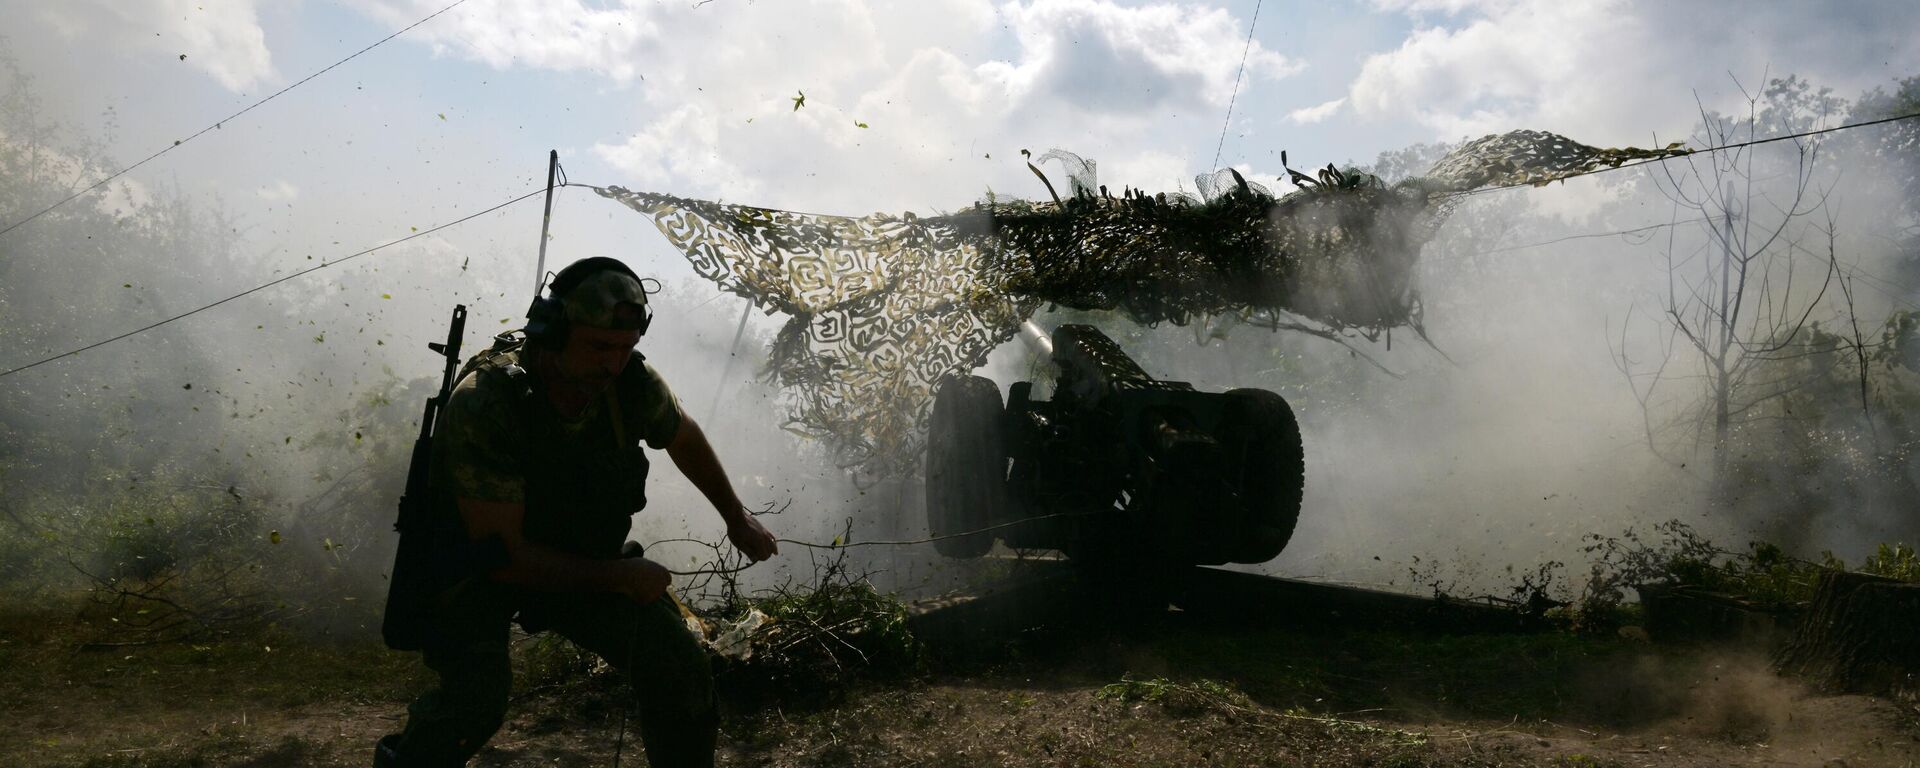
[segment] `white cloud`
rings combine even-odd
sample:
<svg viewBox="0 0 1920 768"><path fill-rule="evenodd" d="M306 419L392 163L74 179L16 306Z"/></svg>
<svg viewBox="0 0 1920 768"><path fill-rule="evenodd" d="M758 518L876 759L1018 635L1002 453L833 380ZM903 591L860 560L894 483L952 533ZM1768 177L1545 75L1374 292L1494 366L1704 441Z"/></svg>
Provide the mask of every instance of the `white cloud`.
<svg viewBox="0 0 1920 768"><path fill-rule="evenodd" d="M817 210L956 204L978 197L990 187L1027 194L1034 183L1016 152L1061 146L1122 167L1142 153L1158 153L1154 166L1183 150L1165 136L1170 113L1195 116L1177 127L1212 130L1233 89L1247 35L1246 21L1222 10L1162 1L1128 7L1109 0L929 0L912 3L876 3L857 0L788 0L778 3L647 3L629 0L588 8L578 1L474 0L449 15L452 25L420 27L416 41L493 65L593 71L619 85L630 75L639 127L595 146L594 154L639 187ZM1255 42L1248 51L1242 88L1294 74L1304 65ZM358 0L394 24L427 13L436 0ZM806 107L792 110L796 90L807 93ZM575 17L563 23L533 17Z"/></svg>
<svg viewBox="0 0 1920 768"><path fill-rule="evenodd" d="M1334 115L1346 104L1347 98L1343 97L1325 102L1318 105L1293 110L1288 113L1288 119L1295 124L1306 125L1322 122Z"/></svg>
<svg viewBox="0 0 1920 768"><path fill-rule="evenodd" d="M758 190L759 184L721 156L719 145L719 127L716 118L699 105L688 105L647 126L645 130L618 144L596 144L593 152L608 164L630 175L623 185L643 189L676 189L681 194L702 194L742 202Z"/></svg>
<svg viewBox="0 0 1920 768"><path fill-rule="evenodd" d="M1369 4L1377 10L1410 13L1423 13L1432 12L1448 14L1457 14L1470 10L1488 10L1512 6L1517 0L1370 0Z"/></svg>
<svg viewBox="0 0 1920 768"><path fill-rule="evenodd" d="M143 52L203 72L230 91L243 92L259 86L276 75L257 13L255 0L143 0L137 3L111 0L42 4L43 17L57 33L72 39L115 40L119 48Z"/></svg>
<svg viewBox="0 0 1920 768"><path fill-rule="evenodd" d="M1739 92L1726 73L1742 76L1753 89L1762 75L1800 74L1849 93L1884 80L1920 68L1920 45L1908 31L1920 24L1920 6L1899 2L1870 2L1841 8L1771 0L1738 5L1644 0L1567 0L1554 2L1413 0L1377 0L1375 6L1415 15L1438 11L1460 16L1440 25L1417 28L1396 49L1368 57L1348 93L1356 115L1378 121L1416 120L1444 140L1524 127L1554 130L1596 143L1647 143L1656 130L1664 140L1683 132L1696 118L1695 93L1712 109L1733 109Z"/></svg>
<svg viewBox="0 0 1920 768"><path fill-rule="evenodd" d="M440 53L456 53L502 70L514 66L565 71L588 70L622 83L644 76L648 58L637 54L660 34L650 12L629 1L609 8L576 0L474 0L415 31ZM407 25L445 6L440 0L358 0L356 4L391 25Z"/></svg>
<svg viewBox="0 0 1920 768"><path fill-rule="evenodd" d="M1018 62L996 62L990 69L1011 82L1033 82L1053 96L1095 111L1144 108L1169 100L1190 103L1226 104L1240 73L1243 49L1247 77L1281 78L1299 71L1304 65L1257 44L1246 48L1245 27L1227 11L1166 4L1125 7L1101 0L1033 0L1025 4L1011 2L999 9L1002 21L1017 32L1022 54Z"/></svg>

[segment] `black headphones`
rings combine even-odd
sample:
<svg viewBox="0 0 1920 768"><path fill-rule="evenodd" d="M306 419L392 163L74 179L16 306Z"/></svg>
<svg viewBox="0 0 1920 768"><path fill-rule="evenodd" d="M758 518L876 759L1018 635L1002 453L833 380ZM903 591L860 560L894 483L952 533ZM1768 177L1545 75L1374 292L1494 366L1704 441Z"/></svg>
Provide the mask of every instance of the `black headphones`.
<svg viewBox="0 0 1920 768"><path fill-rule="evenodd" d="M564 301L565 297L587 278L597 273L610 271L624 274L645 285L644 281L623 262L609 257L592 257L575 262L563 269L546 285L549 295L544 297L536 295L527 312L526 333L530 344L538 348L557 350L564 348L570 332ZM642 315L637 328L643 336L653 319L650 307L641 305Z"/></svg>

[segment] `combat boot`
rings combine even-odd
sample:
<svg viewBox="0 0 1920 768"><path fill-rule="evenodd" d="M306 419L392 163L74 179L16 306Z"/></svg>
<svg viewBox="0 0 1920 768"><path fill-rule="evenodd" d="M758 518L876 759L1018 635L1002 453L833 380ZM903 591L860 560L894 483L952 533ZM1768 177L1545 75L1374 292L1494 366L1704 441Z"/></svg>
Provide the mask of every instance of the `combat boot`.
<svg viewBox="0 0 1920 768"><path fill-rule="evenodd" d="M374 768L405 768L410 764L403 759L397 750L397 746L401 739L401 734L391 734L381 738L376 745L373 763Z"/></svg>

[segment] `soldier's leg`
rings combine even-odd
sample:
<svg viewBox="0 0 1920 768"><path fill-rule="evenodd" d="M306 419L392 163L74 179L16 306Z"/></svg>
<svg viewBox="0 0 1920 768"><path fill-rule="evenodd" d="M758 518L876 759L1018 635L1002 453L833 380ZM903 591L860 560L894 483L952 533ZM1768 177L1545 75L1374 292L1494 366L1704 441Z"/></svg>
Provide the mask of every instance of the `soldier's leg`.
<svg viewBox="0 0 1920 768"><path fill-rule="evenodd" d="M615 594L571 596L553 628L630 676L639 717L639 729L650 764L658 768L704 767L713 765L718 723L711 668L705 651L687 627L676 603L665 597L643 606Z"/></svg>
<svg viewBox="0 0 1920 768"><path fill-rule="evenodd" d="M481 748L503 723L511 685L508 633L513 607L504 589L476 577L451 587L434 608L434 623L440 637L423 652L425 663L440 676L440 686L409 706L409 718L402 736L392 746L401 766L461 766Z"/></svg>

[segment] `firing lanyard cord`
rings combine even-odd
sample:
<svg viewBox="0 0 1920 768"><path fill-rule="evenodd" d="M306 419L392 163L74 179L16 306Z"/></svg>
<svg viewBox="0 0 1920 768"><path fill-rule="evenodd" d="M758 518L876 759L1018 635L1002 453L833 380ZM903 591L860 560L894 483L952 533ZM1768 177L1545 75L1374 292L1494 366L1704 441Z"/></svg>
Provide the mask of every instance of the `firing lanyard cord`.
<svg viewBox="0 0 1920 768"><path fill-rule="evenodd" d="M1018 520L964 532L907 540L881 540L824 544L793 540L780 540L781 542L807 548L833 550L862 546L899 546L916 545L969 536L1038 521L1066 517L1081 517L1096 514L1084 512L1056 513ZM630 697L622 703L621 720L616 740L616 751L612 762L613 768L619 768L624 746L624 739L633 702ZM632 685L632 666L637 650L639 624L637 612L633 617L629 635L627 662L628 683ZM758 563L751 562L734 568L705 569L687 572L668 570L671 574L680 576L719 575L739 573ZM694 543L712 545L709 541L690 538L673 538L654 541L654 545L670 543ZM664 595L661 599L672 599Z"/></svg>
<svg viewBox="0 0 1920 768"><path fill-rule="evenodd" d="M1031 517L968 531L908 540L878 540L822 544L797 540L779 539L779 543L814 549L833 550L864 546L908 546L970 536L1048 519L1089 516L1097 513L1079 512L1067 512ZM728 575L747 570L758 563L751 562L737 567L704 569L689 571L667 570L670 574L679 576ZM654 541L654 545L673 543L693 543L713 546L712 542L691 538L672 538Z"/></svg>
<svg viewBox="0 0 1920 768"><path fill-rule="evenodd" d="M632 680L639 629L639 616L637 611L632 611L626 660L626 670L629 686L628 697L621 702L621 720L616 742L616 751L611 765L616 768L620 765L624 747L624 737L628 727L629 717L634 704L633 699L637 692L632 690Z"/></svg>

